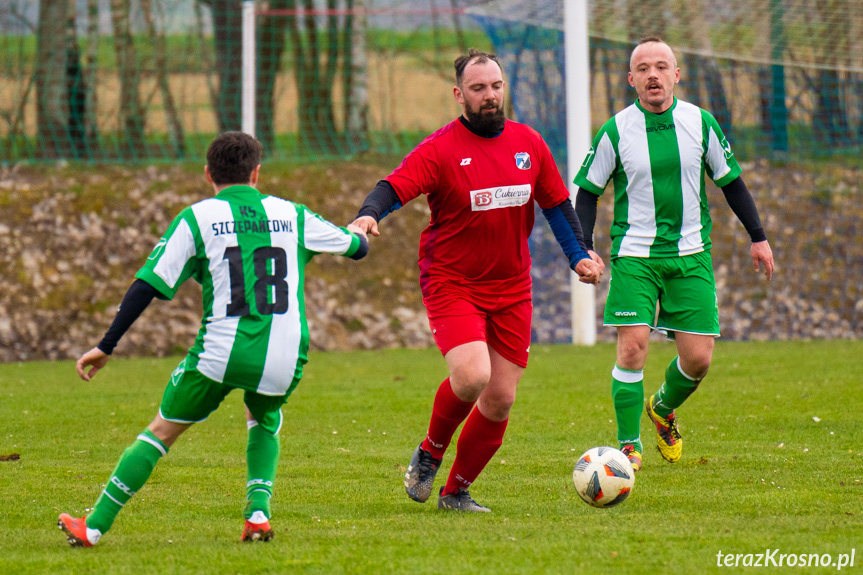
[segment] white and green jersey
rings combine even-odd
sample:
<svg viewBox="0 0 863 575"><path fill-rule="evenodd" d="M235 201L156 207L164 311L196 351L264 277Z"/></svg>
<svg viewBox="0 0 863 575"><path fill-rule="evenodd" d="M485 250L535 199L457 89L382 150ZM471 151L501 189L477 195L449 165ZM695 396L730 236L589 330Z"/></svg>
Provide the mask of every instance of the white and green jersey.
<svg viewBox="0 0 863 575"><path fill-rule="evenodd" d="M684 256L710 249L710 233L712 228L704 182L705 172L720 188L740 176L741 169L715 118L708 112L694 105L675 98L673 105L660 115L647 111L637 101L608 120L599 131L587 156L574 181L579 187L600 196L609 182L613 180L615 197L614 216L610 234L612 241L611 256L659 257Z"/></svg>
<svg viewBox="0 0 863 575"><path fill-rule="evenodd" d="M248 186L232 186L222 190L214 197L185 208L174 220L136 276L150 284L166 299L171 299L184 281L191 277L202 285L204 314L200 331L185 363L185 369L195 369L212 380L267 395L283 395L298 382L306 362L309 339L304 304L304 267L314 255L321 252L350 256L360 247L359 237L330 223L301 205L263 194Z"/></svg>

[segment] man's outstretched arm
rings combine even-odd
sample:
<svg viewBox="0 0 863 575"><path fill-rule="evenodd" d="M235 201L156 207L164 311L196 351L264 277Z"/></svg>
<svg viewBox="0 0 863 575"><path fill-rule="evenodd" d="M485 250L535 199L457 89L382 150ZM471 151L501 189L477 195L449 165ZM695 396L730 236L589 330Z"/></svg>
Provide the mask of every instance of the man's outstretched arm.
<svg viewBox="0 0 863 575"><path fill-rule="evenodd" d="M551 208L542 210L550 226L555 237L569 260L570 268L577 272L581 282L595 284L599 282L599 277L602 273L602 267L601 262L594 262L584 246L584 241L581 227L575 214L571 203L568 199Z"/></svg>
<svg viewBox="0 0 863 575"><path fill-rule="evenodd" d="M392 185L386 180L380 180L370 193L366 197L360 209L356 218L352 224L363 230L366 233L375 236L380 236L377 225L380 220L390 213L402 207L401 201Z"/></svg>
<svg viewBox="0 0 863 575"><path fill-rule="evenodd" d="M142 280L136 279L127 291L123 299L112 324L99 344L79 358L76 367L78 374L84 381L88 381L103 367L107 364L111 354L119 341L126 332L159 293L154 287ZM85 372L87 366L92 368Z"/></svg>

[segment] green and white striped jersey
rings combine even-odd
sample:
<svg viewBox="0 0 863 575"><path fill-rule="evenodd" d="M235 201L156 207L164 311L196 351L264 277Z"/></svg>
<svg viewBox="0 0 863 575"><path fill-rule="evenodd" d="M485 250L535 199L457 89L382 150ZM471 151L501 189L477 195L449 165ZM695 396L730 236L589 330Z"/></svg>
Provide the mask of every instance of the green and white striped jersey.
<svg viewBox="0 0 863 575"><path fill-rule="evenodd" d="M200 331L185 363L186 370L195 369L212 380L267 395L284 395L298 382L307 359L309 339L304 302L304 268L314 255L322 252L350 256L360 247L359 237L328 222L302 205L261 193L249 186L230 186L212 197L185 208L174 220L136 276L150 284L166 299L171 299L184 281L191 277L202 285L204 314Z"/></svg>
<svg viewBox="0 0 863 575"><path fill-rule="evenodd" d="M710 249L710 233L712 228L704 182L705 172L720 188L740 176L741 169L715 118L708 112L694 105L675 98L674 104L660 115L647 111L637 101L608 120L599 131L587 156L574 181L579 187L601 196L609 181L613 180L615 197L614 216L610 234L612 241L611 256L659 257L684 256Z"/></svg>

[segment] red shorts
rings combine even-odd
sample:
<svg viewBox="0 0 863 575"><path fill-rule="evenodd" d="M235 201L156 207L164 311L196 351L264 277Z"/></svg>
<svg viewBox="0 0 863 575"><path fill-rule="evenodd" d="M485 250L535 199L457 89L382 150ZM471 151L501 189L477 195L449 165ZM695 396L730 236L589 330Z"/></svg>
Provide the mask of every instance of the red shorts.
<svg viewBox="0 0 863 575"><path fill-rule="evenodd" d="M528 358L531 335L532 302L530 293L512 294L493 294L472 291L462 286L447 284L437 289L428 297L423 298L431 330L438 348L444 356L453 348L472 341L484 341L507 360L521 367L526 367Z"/></svg>

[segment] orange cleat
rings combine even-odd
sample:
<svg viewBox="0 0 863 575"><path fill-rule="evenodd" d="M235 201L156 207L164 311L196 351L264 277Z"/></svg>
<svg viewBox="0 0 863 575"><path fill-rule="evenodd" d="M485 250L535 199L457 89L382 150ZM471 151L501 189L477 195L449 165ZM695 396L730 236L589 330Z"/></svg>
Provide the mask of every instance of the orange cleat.
<svg viewBox="0 0 863 575"><path fill-rule="evenodd" d="M261 519L264 521L253 522L246 519L242 539L243 542L249 542L260 541L269 542L274 536L274 532L263 512L257 510L250 519Z"/></svg>
<svg viewBox="0 0 863 575"><path fill-rule="evenodd" d="M73 547L91 547L96 544L101 536L100 531L93 529L88 529L85 522L86 516L81 518L75 518L66 513L61 513L58 518L58 527L66 534L69 545Z"/></svg>

